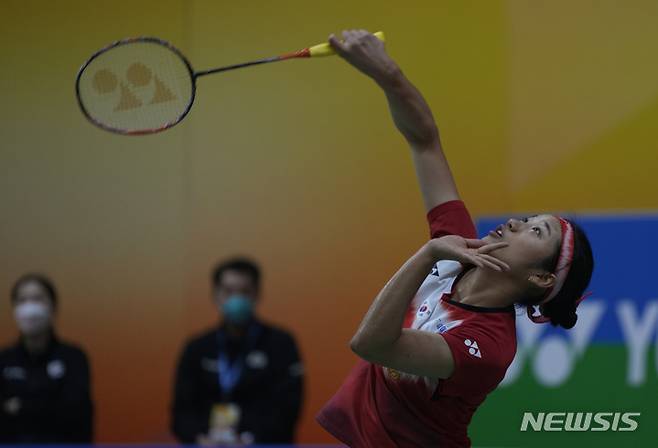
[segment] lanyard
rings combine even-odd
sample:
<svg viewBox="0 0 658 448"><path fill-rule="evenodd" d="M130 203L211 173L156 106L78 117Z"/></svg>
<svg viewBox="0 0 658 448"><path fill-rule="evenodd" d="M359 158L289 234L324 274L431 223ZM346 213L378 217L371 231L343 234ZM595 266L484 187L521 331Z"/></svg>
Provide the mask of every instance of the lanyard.
<svg viewBox="0 0 658 448"><path fill-rule="evenodd" d="M244 362L244 354L250 352L260 332L260 326L252 322L248 329L245 344L243 344L236 360L231 364L228 355L226 336L221 328L218 334L219 349L218 360L218 377L220 389L223 399L228 400L233 390L239 381L243 370Z"/></svg>
<svg viewBox="0 0 658 448"><path fill-rule="evenodd" d="M219 383L222 395L226 397L230 395L235 386L239 380L242 372L243 364L242 359L238 359L234 361L233 365L230 365L228 357L225 352L220 352L218 360L218 365Z"/></svg>

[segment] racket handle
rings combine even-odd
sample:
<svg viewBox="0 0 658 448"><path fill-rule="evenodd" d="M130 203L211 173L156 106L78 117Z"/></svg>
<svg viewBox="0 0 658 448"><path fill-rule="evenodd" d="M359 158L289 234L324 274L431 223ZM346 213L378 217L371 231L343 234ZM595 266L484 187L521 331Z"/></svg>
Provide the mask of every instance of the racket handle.
<svg viewBox="0 0 658 448"><path fill-rule="evenodd" d="M329 43L322 43L308 48L309 53L310 57L314 57L331 56L336 54L335 50L331 47ZM377 38L383 42L385 42L384 32L380 31L373 33Z"/></svg>

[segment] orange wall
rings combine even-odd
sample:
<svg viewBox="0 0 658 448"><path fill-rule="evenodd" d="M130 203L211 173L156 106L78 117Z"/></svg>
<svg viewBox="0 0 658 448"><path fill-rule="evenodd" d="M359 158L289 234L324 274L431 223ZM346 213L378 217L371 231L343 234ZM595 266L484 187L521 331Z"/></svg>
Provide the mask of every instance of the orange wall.
<svg viewBox="0 0 658 448"><path fill-rule="evenodd" d="M426 96L440 124L445 147L463 195L475 215L554 209L577 211L657 208L656 120L658 113L655 54L658 31L653 24L658 5L651 1L616 2L420 1L403 8L399 2L318 3L290 0L275 2L230 2L170 0L110 3L81 1L47 2L4 0L0 15L0 82L4 107L0 109L0 249L0 286L5 292L22 272L36 270L51 274L62 293L59 333L84 345L92 359L98 442L166 442L173 367L184 339L214 323L216 316L209 300L208 272L218 259L239 252L257 257L266 269L262 316L292 330L298 337L308 370L307 397L299 438L302 442L331 442L312 417L338 386L354 361L346 345L368 304L390 275L426 239L423 211L405 144L391 125L384 97L373 84L337 58L282 63L200 79L195 106L186 121L168 132L148 137L120 137L88 125L78 110L72 88L77 69L92 52L119 37L154 34L175 43L199 69L271 55L324 40L328 34L350 26L386 30L389 51ZM8 299L0 301L0 342L9 342L15 335Z"/></svg>

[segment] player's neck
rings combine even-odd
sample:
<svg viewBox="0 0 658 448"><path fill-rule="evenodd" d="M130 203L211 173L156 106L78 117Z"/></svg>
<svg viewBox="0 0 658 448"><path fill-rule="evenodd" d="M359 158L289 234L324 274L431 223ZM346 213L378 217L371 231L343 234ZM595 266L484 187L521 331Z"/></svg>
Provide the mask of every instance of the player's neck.
<svg viewBox="0 0 658 448"><path fill-rule="evenodd" d="M482 268L473 268L466 272L454 288L452 299L461 303L475 306L486 307L505 307L510 305L521 299L522 292L516 283L510 277L503 276L498 273Z"/></svg>

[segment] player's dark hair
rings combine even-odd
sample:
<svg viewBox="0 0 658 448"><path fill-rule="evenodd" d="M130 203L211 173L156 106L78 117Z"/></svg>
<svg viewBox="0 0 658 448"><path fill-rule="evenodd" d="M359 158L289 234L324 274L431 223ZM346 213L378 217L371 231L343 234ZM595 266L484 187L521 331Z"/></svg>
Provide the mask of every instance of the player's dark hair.
<svg viewBox="0 0 658 448"><path fill-rule="evenodd" d="M28 273L21 276L12 286L10 295L12 306L16 301L20 287L29 282L36 282L46 291L48 296L50 299L54 309L56 309L58 304L58 297L56 289L52 281L44 275L36 273Z"/></svg>
<svg viewBox="0 0 658 448"><path fill-rule="evenodd" d="M573 227L574 235L574 249L572 262L568 274L562 287L556 296L546 304L540 306L541 313L550 319L551 325L560 326L566 329L574 327L577 321L576 302L584 293L590 282L594 266L593 254L588 237L581 227L571 220L568 220ZM558 247L555 255L544 264L544 268L553 273L557 264L560 248ZM543 296L528 302L528 304L535 304L541 300Z"/></svg>
<svg viewBox="0 0 658 448"><path fill-rule="evenodd" d="M211 280L214 287L220 286L223 274L227 271L235 271L251 277L256 290L260 289L261 274L260 269L256 262L246 257L236 257L220 262L213 271L211 276Z"/></svg>

